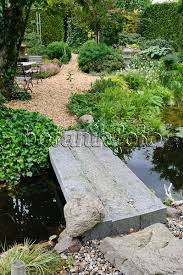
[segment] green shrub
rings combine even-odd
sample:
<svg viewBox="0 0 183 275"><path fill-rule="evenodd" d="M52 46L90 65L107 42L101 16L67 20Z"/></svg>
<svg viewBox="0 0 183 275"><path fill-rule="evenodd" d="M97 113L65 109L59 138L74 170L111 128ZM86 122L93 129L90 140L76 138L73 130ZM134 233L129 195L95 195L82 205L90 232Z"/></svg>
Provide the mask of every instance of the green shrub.
<svg viewBox="0 0 183 275"><path fill-rule="evenodd" d="M179 11L179 3L175 2L169 3L160 3L154 4L150 6L142 13L140 23L140 31L141 35L145 37L147 39L163 39L169 41L173 41L181 48L183 48L183 39L182 41L183 33L183 16L182 12Z"/></svg>
<svg viewBox="0 0 183 275"><path fill-rule="evenodd" d="M65 43L61 41L60 42L56 41L54 42L53 42L47 46L47 51L48 57L51 59L55 59L53 58L59 59L62 63L66 63L70 60L71 56L71 50L69 46Z"/></svg>
<svg viewBox="0 0 183 275"><path fill-rule="evenodd" d="M137 44L139 43L139 39L142 37L140 35L136 33L131 33L123 32L119 34L119 39L118 44L124 46L126 46L130 44Z"/></svg>
<svg viewBox="0 0 183 275"><path fill-rule="evenodd" d="M60 271L64 263L60 256L45 247L45 244L36 244L26 241L25 240L24 244L15 244L14 246L7 248L9 249L5 251L1 254L0 263L0 274L3 275L9 275L11 272L11 268L12 262L19 261L23 261L25 265L25 270L27 275L35 274L36 275L51 274L55 274Z"/></svg>
<svg viewBox="0 0 183 275"><path fill-rule="evenodd" d="M60 131L57 126L53 124L51 120L43 116L38 113L21 110L1 109L0 114L0 152L1 156L0 161L0 182L6 182L13 185L19 182L22 177L31 176L36 174L40 172L48 166L48 148L57 142L60 136Z"/></svg>
<svg viewBox="0 0 183 275"><path fill-rule="evenodd" d="M130 89L134 90L138 90L139 89L145 85L145 80L143 76L137 72L131 72L133 73L128 73L124 75L124 79L125 79Z"/></svg>
<svg viewBox="0 0 183 275"><path fill-rule="evenodd" d="M46 53L46 48L45 46L41 44L40 38L37 34L37 33L32 32L34 33L25 33L24 41L28 48L27 49L27 53L30 55L45 55Z"/></svg>
<svg viewBox="0 0 183 275"><path fill-rule="evenodd" d="M0 109L3 104L4 102L5 104L5 100L6 101L4 96L2 94L0 90Z"/></svg>
<svg viewBox="0 0 183 275"><path fill-rule="evenodd" d="M106 88L113 87L115 86L115 83L109 78L110 79L106 79L96 80L96 81L93 85L91 89L91 93L93 93L104 92Z"/></svg>
<svg viewBox="0 0 183 275"><path fill-rule="evenodd" d="M173 70L177 68L177 59L172 57L163 57L161 60L162 68L163 70L167 70L170 71L168 70Z"/></svg>
<svg viewBox="0 0 183 275"><path fill-rule="evenodd" d="M22 100L22 101L31 99L31 94L27 91L16 90L13 95L13 99L15 99Z"/></svg>
<svg viewBox="0 0 183 275"><path fill-rule="evenodd" d="M177 53L178 62L183 63L183 51L181 51Z"/></svg>
<svg viewBox="0 0 183 275"><path fill-rule="evenodd" d="M90 72L94 71L96 72L100 72L104 71L109 72L121 69L124 66L122 56L119 52L109 47L105 44L104 43L98 44L94 41L88 41L81 47L80 51L79 60L78 58L79 67L85 72Z"/></svg>

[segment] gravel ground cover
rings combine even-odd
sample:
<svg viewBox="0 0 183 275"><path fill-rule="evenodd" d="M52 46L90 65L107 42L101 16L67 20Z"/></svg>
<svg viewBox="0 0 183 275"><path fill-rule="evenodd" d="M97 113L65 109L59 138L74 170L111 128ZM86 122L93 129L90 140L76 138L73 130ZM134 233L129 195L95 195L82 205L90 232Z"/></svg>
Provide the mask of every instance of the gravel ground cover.
<svg viewBox="0 0 183 275"><path fill-rule="evenodd" d="M77 92L79 93L88 90L98 77L84 73L79 70L77 63L77 55L73 53L71 61L67 64L62 66L60 72L56 75L52 77L45 79L38 84L34 84L31 100L23 101L18 100L14 100L8 103L7 106L14 109L25 109L31 111L35 111L47 116L50 118L59 126L66 128L75 124L76 118L71 114L69 112L67 108L68 99L72 93Z"/></svg>

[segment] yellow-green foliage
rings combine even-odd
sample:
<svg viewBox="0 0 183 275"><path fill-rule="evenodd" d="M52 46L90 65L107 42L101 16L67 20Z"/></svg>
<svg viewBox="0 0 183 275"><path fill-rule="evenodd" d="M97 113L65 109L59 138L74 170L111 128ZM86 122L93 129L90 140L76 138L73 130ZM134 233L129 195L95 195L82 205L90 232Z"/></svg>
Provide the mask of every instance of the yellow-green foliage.
<svg viewBox="0 0 183 275"><path fill-rule="evenodd" d="M136 33L137 31L138 24L137 26L138 20L138 14L134 12L132 13L133 12L125 14L124 15L124 20L123 31L127 32L128 33Z"/></svg>
<svg viewBox="0 0 183 275"><path fill-rule="evenodd" d="M121 87L122 89L127 90L129 87L127 83L124 78L118 76L120 75L116 74L114 75L110 75L104 78L104 79L109 80L113 81L111 82L113 83L117 86Z"/></svg>

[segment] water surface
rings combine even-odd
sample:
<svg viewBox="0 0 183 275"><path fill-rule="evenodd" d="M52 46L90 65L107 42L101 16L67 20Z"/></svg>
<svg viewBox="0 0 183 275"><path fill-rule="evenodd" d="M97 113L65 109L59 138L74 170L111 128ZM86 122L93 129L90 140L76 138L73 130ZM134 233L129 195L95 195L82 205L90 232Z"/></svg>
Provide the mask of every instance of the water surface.
<svg viewBox="0 0 183 275"><path fill-rule="evenodd" d="M174 199L183 199L183 138L177 137L176 134L176 129L183 126L183 110L182 106L178 106L180 107L167 108L162 115L164 121L167 129L171 130L171 137L165 139L160 142L157 142L152 145L143 146L130 148L124 148L121 157L126 163L129 168L154 192L157 196L163 199L167 197L167 192L171 194Z"/></svg>
<svg viewBox="0 0 183 275"><path fill-rule="evenodd" d="M60 233L63 229L64 224L63 205L66 204L57 181L52 171L47 171L44 175L36 177L24 179L15 192L0 188L0 242L11 244L14 242L22 242L25 237L35 241L48 240L49 236Z"/></svg>

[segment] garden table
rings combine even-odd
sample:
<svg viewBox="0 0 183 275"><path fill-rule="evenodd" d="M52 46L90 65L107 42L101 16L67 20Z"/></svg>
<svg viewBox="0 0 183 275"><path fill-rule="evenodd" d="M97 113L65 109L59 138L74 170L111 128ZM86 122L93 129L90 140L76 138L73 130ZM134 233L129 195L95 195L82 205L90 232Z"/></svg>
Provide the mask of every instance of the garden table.
<svg viewBox="0 0 183 275"><path fill-rule="evenodd" d="M34 60L34 62L32 61L33 62L27 61L29 62L20 62L22 65L23 66L25 67L30 66L37 64Z"/></svg>
<svg viewBox="0 0 183 275"><path fill-rule="evenodd" d="M23 69L27 70L31 69L32 65L36 65L37 63L34 61L31 62L29 61L25 62L20 62L20 64L25 68Z"/></svg>

